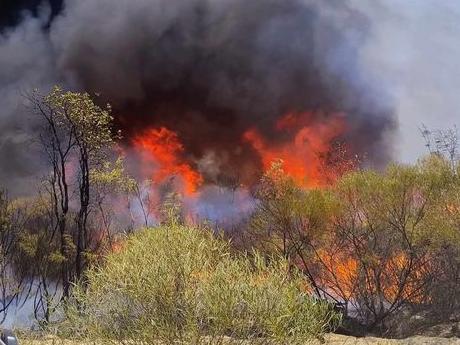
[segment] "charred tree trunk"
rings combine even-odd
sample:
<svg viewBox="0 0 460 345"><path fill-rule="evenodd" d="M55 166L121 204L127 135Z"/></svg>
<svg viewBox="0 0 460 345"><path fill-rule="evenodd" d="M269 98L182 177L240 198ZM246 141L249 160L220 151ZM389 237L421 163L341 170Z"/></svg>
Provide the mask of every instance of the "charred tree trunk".
<svg viewBox="0 0 460 345"><path fill-rule="evenodd" d="M89 242L87 225L88 221L90 198L90 181L89 156L86 148L83 143L80 152L80 175L81 173L79 184L80 204L80 208L77 221L77 240L76 267L76 279L80 280L85 267L85 261L84 254L87 248Z"/></svg>

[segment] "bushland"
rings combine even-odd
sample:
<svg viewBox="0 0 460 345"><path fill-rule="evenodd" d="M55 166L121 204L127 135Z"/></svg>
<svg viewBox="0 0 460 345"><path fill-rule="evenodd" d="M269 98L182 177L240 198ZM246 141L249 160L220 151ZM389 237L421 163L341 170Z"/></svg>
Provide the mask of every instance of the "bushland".
<svg viewBox="0 0 460 345"><path fill-rule="evenodd" d="M314 298L309 294L310 288L299 271L284 259L275 257L265 258L258 253L244 254L232 252L230 243L206 228L172 224L144 230L128 237L116 252L109 254L102 264L89 269L85 281L73 290L73 296L66 304L66 319L56 325L59 334L64 337L79 338L104 342L137 341L144 343L171 344L175 343L198 344L242 343L249 340L254 344L303 344L309 340L322 337L323 333L334 328L340 323L340 315L333 310L331 304Z"/></svg>

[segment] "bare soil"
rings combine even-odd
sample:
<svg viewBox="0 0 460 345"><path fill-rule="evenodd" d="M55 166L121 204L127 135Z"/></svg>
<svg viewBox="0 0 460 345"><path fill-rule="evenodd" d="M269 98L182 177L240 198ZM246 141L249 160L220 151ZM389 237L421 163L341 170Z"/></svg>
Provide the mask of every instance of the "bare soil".
<svg viewBox="0 0 460 345"><path fill-rule="evenodd" d="M348 336L333 334L326 334L324 343L317 341L309 345L318 345L322 344L327 345L460 345L460 338L442 338L436 337L416 336L404 339L387 339L372 337L365 337L359 338ZM76 341L68 340L63 340L50 336L39 339L35 339L27 338L19 339L21 345L87 345Z"/></svg>

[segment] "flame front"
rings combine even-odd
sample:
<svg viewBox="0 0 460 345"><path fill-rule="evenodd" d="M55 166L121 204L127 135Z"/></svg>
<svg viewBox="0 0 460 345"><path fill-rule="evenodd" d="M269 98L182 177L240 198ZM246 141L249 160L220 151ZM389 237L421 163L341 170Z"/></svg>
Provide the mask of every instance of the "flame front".
<svg viewBox="0 0 460 345"><path fill-rule="evenodd" d="M146 130L134 139L134 147L141 152L144 162L152 162L157 166L155 170L151 172L153 181L159 183L163 183L169 178L178 176L183 186L182 190L185 195L190 195L196 192L198 187L202 184L203 180L202 176L196 171L192 167L182 156L184 153L184 148L176 133L164 127L158 129L154 128Z"/></svg>
<svg viewBox="0 0 460 345"><path fill-rule="evenodd" d="M243 136L244 140L250 143L260 156L265 171L268 170L273 161L279 159L283 159L285 172L289 175L300 185L306 187L315 187L327 184L328 180L322 170L324 163L321 159L333 150L332 146L332 142L344 132L345 126L342 116L333 117L323 121L310 123L313 113L289 113L280 119L276 125L276 132L280 134L288 134L292 139L277 145L270 145L267 140L260 135L256 128L252 128L245 132Z"/></svg>
<svg viewBox="0 0 460 345"><path fill-rule="evenodd" d="M299 185L309 188L327 185L339 175L325 158L334 151L333 142L345 132L345 125L344 118L340 113L333 116L324 116L324 114L307 112L301 113L292 112L287 114L279 119L274 126L274 133L279 137L273 138L264 137L256 127L249 128L241 134L241 140L244 145L251 147L262 164L262 170L254 173L256 175L268 170L273 161L280 159L284 160L284 169ZM178 177L182 185L181 191L186 195L193 195L205 181L201 173L194 169L193 164L186 156L187 152L177 133L170 129L163 127L147 129L134 138L133 143L136 150L141 154L144 165L149 171L144 172L144 176L150 176L154 182L163 183L172 177Z"/></svg>

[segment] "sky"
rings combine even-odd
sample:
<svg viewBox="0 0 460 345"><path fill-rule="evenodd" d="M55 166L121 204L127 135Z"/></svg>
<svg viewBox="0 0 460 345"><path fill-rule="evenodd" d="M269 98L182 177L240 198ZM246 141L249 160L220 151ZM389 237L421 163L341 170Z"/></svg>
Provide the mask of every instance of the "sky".
<svg viewBox="0 0 460 345"><path fill-rule="evenodd" d="M353 0L354 6L368 15L372 23L372 37L363 48L361 52L362 63L375 80L382 84L392 99L398 122L399 128L394 138L394 158L403 162L413 162L425 152L424 143L419 130L422 123L430 129L447 129L460 124L460 0Z"/></svg>

